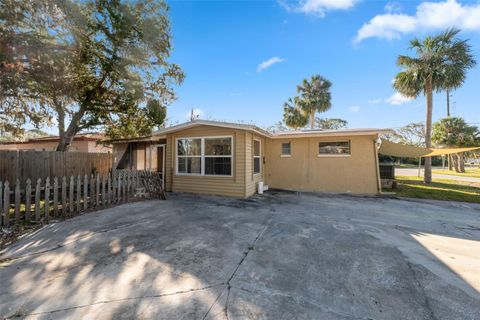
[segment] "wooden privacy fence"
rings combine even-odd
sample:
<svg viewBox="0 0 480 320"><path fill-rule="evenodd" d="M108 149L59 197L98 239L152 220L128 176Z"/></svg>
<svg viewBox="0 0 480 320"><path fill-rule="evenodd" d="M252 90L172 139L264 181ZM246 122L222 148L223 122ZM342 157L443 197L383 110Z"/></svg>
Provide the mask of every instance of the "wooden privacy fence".
<svg viewBox="0 0 480 320"><path fill-rule="evenodd" d="M30 223L47 223L52 219L67 218L86 211L101 209L110 206L135 200L147 198L157 198L165 199L159 174L154 172L146 171L124 170L105 174L63 177L43 180L39 178L35 182L28 178L24 184L17 180L13 186L9 181L0 182L0 218L2 226L7 227L13 224Z"/></svg>
<svg viewBox="0 0 480 320"><path fill-rule="evenodd" d="M45 179L48 177L52 180L56 177L82 176L86 174L107 174L112 168L112 154L104 153L70 152L44 151L0 151L0 181L6 181L15 182L16 180L25 181L29 178L35 182L38 178Z"/></svg>

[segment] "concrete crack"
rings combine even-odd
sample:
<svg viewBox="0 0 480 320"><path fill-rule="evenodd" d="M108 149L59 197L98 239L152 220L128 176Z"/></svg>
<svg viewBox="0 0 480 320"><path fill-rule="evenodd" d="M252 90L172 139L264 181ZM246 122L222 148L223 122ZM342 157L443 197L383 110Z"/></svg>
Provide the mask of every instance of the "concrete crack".
<svg viewBox="0 0 480 320"><path fill-rule="evenodd" d="M266 219L265 225L262 229L257 235L244 252L242 258L237 264L234 270L230 276L225 284L225 287L223 288L214 302L209 308L201 320L205 320L208 315L214 306L218 301L222 295L225 290L227 290L227 296L224 308L224 312L227 319L228 319L228 302L230 294L231 286L231 282L235 276L240 267L243 263L247 257L250 252L255 249L255 246L257 242L261 237L269 226L269 225L273 216L273 214Z"/></svg>
<svg viewBox="0 0 480 320"><path fill-rule="evenodd" d="M134 297L130 297L118 299L106 300L99 301L88 304L69 307L67 308L38 312L23 315L24 317L31 316L50 314L67 311L71 310L84 308L97 305L126 301L138 300L152 298L158 298L177 295L206 290L216 287L225 285L225 283L220 283L218 284L214 284L199 288L196 288L169 293L159 294L146 295ZM12 319L17 317L16 315L12 315L4 318L5 319Z"/></svg>

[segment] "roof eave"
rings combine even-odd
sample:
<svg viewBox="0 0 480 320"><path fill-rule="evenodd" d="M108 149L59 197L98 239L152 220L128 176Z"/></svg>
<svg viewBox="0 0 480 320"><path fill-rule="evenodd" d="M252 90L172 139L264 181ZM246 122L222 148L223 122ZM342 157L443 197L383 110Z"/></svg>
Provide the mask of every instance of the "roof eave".
<svg viewBox="0 0 480 320"><path fill-rule="evenodd" d="M374 130L342 131L334 131L312 132L300 132L277 134L272 136L273 139L298 138L319 137L334 137L357 136L375 136L381 134L388 134L394 131L390 129L376 129Z"/></svg>

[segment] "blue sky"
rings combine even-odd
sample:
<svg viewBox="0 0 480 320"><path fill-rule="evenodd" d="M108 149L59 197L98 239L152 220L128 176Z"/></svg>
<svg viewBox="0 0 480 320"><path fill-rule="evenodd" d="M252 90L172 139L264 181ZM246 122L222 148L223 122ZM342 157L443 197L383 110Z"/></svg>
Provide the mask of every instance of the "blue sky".
<svg viewBox="0 0 480 320"><path fill-rule="evenodd" d="M332 108L322 117L338 117L348 120L350 127L399 127L411 122L423 121L425 117L424 97L414 101L406 101L395 95L390 82L399 70L395 63L398 54L414 54L407 48L411 37L437 33L450 25L462 28L462 37L470 39L476 58L480 60L480 2L447 0L432 3L409 1L396 2L357 0L308 0L298 2L254 1L169 1L174 49L170 60L181 65L187 76L183 85L177 89L178 99L168 110L169 122L184 122L191 108L200 109L202 119L252 122L261 126L268 126L282 119L283 103L296 93L296 85L313 74L320 74L332 81ZM469 72L466 84L452 95L452 115L464 117L469 123L480 124L479 100L480 78L480 65ZM434 120L446 116L446 99L444 93L434 96Z"/></svg>

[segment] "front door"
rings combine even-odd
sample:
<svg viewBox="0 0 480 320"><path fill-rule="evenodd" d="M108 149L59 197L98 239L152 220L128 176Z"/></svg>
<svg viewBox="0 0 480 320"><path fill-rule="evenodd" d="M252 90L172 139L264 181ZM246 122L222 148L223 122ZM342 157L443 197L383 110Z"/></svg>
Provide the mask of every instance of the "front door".
<svg viewBox="0 0 480 320"><path fill-rule="evenodd" d="M157 171L161 173L162 181L162 188L164 188L165 184L165 145L162 145L157 147Z"/></svg>

